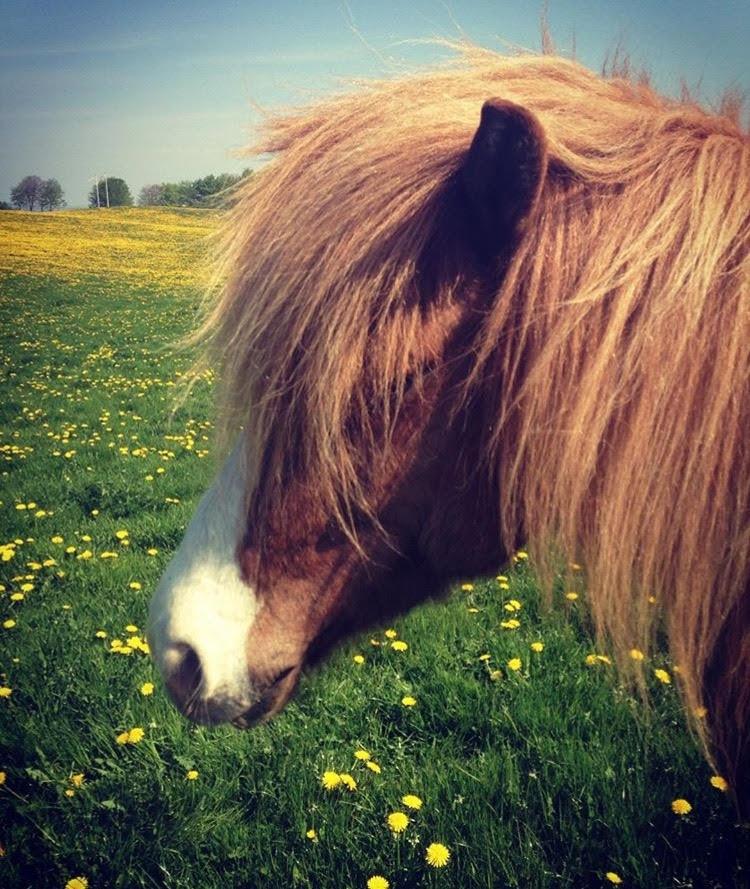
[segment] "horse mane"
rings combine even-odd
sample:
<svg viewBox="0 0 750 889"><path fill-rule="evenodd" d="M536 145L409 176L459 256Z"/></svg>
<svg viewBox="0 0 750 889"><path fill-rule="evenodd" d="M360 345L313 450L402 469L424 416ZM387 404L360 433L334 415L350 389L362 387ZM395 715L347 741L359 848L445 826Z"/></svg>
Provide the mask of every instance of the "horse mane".
<svg viewBox="0 0 750 889"><path fill-rule="evenodd" d="M569 58L530 55L508 56L462 44L451 63L400 79L361 83L355 91L269 119L260 142L249 151L275 155L265 170L248 180L226 222L223 258L225 284L199 335L221 367L224 425L232 430L248 420L245 436L255 471L250 517L262 522L277 504L277 493L294 474L313 476L318 499L356 542L355 515L376 512L359 476L368 454L389 441L409 374L413 373L426 307L413 297L420 258L434 238L446 185L463 163L486 99L500 96L533 112L546 134L550 170L533 224L526 229L481 323L464 398L480 396L486 413L485 470L497 490L506 544L527 539L543 565L551 566L550 547L584 563L593 616L625 667L630 647L647 649L662 613L691 710L702 703L713 654L735 616L737 661L726 692L739 731L750 722L750 603L750 292L750 144L732 100L713 114L691 101L665 99L642 79L597 76ZM459 269L436 280L435 305L459 296L470 278Z"/></svg>

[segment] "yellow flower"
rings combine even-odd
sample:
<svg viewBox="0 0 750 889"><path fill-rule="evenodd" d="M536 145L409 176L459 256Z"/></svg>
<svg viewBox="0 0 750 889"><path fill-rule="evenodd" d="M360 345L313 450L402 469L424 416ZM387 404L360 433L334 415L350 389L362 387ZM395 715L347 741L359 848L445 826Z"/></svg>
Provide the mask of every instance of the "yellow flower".
<svg viewBox="0 0 750 889"><path fill-rule="evenodd" d="M500 575L496 576L496 580L500 583L507 583L509 578L505 575Z"/></svg>
<svg viewBox="0 0 750 889"><path fill-rule="evenodd" d="M135 590L140 590L142 589L142 585L141 583L136 581L133 581L129 583L129 588Z"/></svg>
<svg viewBox="0 0 750 889"><path fill-rule="evenodd" d="M374 875L367 880L367 889L389 889L390 885L389 881L381 875Z"/></svg>
<svg viewBox="0 0 750 889"><path fill-rule="evenodd" d="M354 663L359 665L364 664L365 660L364 656L360 654L357 654L353 656L353 661Z"/></svg>
<svg viewBox="0 0 750 889"><path fill-rule="evenodd" d="M69 880L65 885L65 889L88 889L88 881L86 877L82 876L78 876Z"/></svg>
<svg viewBox="0 0 750 889"><path fill-rule="evenodd" d="M608 656L604 655L594 654L590 654L585 658L585 663L590 666L594 665L598 663L611 664L611 660Z"/></svg>
<svg viewBox="0 0 750 889"><path fill-rule="evenodd" d="M669 674L666 670L662 669L654 669L654 675L658 680L664 684L671 684L671 678Z"/></svg>
<svg viewBox="0 0 750 889"><path fill-rule="evenodd" d="M565 594L566 599L570 600L571 601L576 601L580 595L576 592L570 591Z"/></svg>
<svg viewBox="0 0 750 889"><path fill-rule="evenodd" d="M339 776L341 783L345 785L349 791L355 791L357 787L356 781L350 774L346 773L341 773Z"/></svg>
<svg viewBox="0 0 750 889"><path fill-rule="evenodd" d="M706 717L707 713L707 708L703 706L700 706L695 708L693 712L695 717L701 719Z"/></svg>
<svg viewBox="0 0 750 889"><path fill-rule="evenodd" d="M461 587L462 591L471 591L474 589L474 585L471 583L463 583Z"/></svg>
<svg viewBox="0 0 750 889"><path fill-rule="evenodd" d="M387 823L391 831L396 834L403 832L409 824L410 819L404 812L396 811L397 812L390 813L387 818Z"/></svg>
<svg viewBox="0 0 750 889"><path fill-rule="evenodd" d="M715 788L723 792L727 791L729 786L727 781L721 776L715 775L710 778L710 784Z"/></svg>
<svg viewBox="0 0 750 889"><path fill-rule="evenodd" d="M544 647L544 643L540 641L535 642L531 643L530 647L532 651L539 653L543 651Z"/></svg>
<svg viewBox="0 0 750 889"><path fill-rule="evenodd" d="M55 544L60 544L64 542L64 540L62 536L56 535L51 538L51 542Z"/></svg>
<svg viewBox="0 0 750 889"><path fill-rule="evenodd" d="M0 771L0 785L1 785L5 784L7 776L5 771Z"/></svg>
<svg viewBox="0 0 750 889"><path fill-rule="evenodd" d="M78 773L76 774L72 774L69 779L70 783L77 787L81 787L85 780L85 775L82 773Z"/></svg>
<svg viewBox="0 0 750 889"><path fill-rule="evenodd" d="M154 684L150 682L146 682L141 686L140 691L142 695L147 696L152 695L154 690Z"/></svg>
<svg viewBox="0 0 750 889"><path fill-rule="evenodd" d="M341 778L339 774L333 771L325 771L321 780L322 786L329 791L333 790L341 784Z"/></svg>
<svg viewBox="0 0 750 889"><path fill-rule="evenodd" d="M357 749L354 754L355 758L361 761L366 761L371 759L371 754L367 750L363 749Z"/></svg>
<svg viewBox="0 0 750 889"><path fill-rule="evenodd" d="M408 650L408 645L405 641L398 640L391 642L391 648L396 651L402 652Z"/></svg>
<svg viewBox="0 0 750 889"><path fill-rule="evenodd" d="M488 662L491 658L491 656L488 652L479 656L479 660L484 662Z"/></svg>
<svg viewBox="0 0 750 889"><path fill-rule="evenodd" d="M686 815L692 810L692 806L687 800L680 798L673 800L671 805L672 811L676 814L682 816Z"/></svg>
<svg viewBox="0 0 750 889"><path fill-rule="evenodd" d="M12 693L12 689L6 686L0 686L0 698L5 697L10 697Z"/></svg>
<svg viewBox="0 0 750 889"><path fill-rule="evenodd" d="M605 874L605 878L610 882L614 884L621 884L622 880L620 876L615 872L610 871Z"/></svg>
<svg viewBox="0 0 750 889"><path fill-rule="evenodd" d="M151 548L147 549L147 554L151 556L155 556L158 552L158 549L154 548Z"/></svg>
<svg viewBox="0 0 750 889"><path fill-rule="evenodd" d="M407 794L402 797L402 803L408 808L415 810L420 810L424 802L418 796L411 794Z"/></svg>
<svg viewBox="0 0 750 889"><path fill-rule="evenodd" d="M366 767L376 774L380 774L382 771L381 767L375 761L370 760L365 763Z"/></svg>
<svg viewBox="0 0 750 889"><path fill-rule="evenodd" d="M198 770L192 769L187 771L186 775L186 779L193 781L197 779L199 774Z"/></svg>
<svg viewBox="0 0 750 889"><path fill-rule="evenodd" d="M433 867L440 868L446 865L450 859L450 851L446 846L440 843L431 843L426 850L425 857L428 864Z"/></svg>
<svg viewBox="0 0 750 889"><path fill-rule="evenodd" d="M12 619L7 619L2 624L4 628L8 629L12 628L16 625L16 621Z"/></svg>
<svg viewBox="0 0 750 889"><path fill-rule="evenodd" d="M122 745L127 744L137 744L142 740L145 734L144 729L140 727L136 727L121 733L116 738L117 743Z"/></svg>
<svg viewBox="0 0 750 889"><path fill-rule="evenodd" d="M390 629L386 630L384 635L389 639L395 639L397 636L397 632L393 629Z"/></svg>
<svg viewBox="0 0 750 889"><path fill-rule="evenodd" d="M403 706L407 707L411 707L415 706L417 702L415 698L407 695L402 698L401 702Z"/></svg>
<svg viewBox="0 0 750 889"><path fill-rule="evenodd" d="M500 626L505 629L517 629L520 625L520 621L514 618L500 622Z"/></svg>
<svg viewBox="0 0 750 889"><path fill-rule="evenodd" d="M115 531L115 535L117 539L122 540L126 539L129 535L128 531L124 529Z"/></svg>
<svg viewBox="0 0 750 889"><path fill-rule="evenodd" d="M629 651L630 656L633 660L640 661L644 660L645 655L641 650L634 648Z"/></svg>
<svg viewBox="0 0 750 889"><path fill-rule="evenodd" d="M507 666L509 670L515 671L519 671L522 666L522 660L517 657L511 659L507 662Z"/></svg>
<svg viewBox="0 0 750 889"><path fill-rule="evenodd" d="M31 592L34 588L34 584L32 583L23 583L20 588L22 592Z"/></svg>
<svg viewBox="0 0 750 889"><path fill-rule="evenodd" d="M315 840L317 838L317 834L315 830L315 829L310 828L312 829L307 830L306 835L307 838L311 840Z"/></svg>

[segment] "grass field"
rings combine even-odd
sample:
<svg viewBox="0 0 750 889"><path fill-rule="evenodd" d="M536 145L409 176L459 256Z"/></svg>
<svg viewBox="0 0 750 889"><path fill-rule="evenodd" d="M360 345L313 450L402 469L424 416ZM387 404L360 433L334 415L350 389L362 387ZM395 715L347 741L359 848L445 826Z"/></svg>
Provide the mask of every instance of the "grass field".
<svg viewBox="0 0 750 889"><path fill-rule="evenodd" d="M363 889L379 875L394 889L413 887L740 887L750 885L750 830L742 827L682 721L674 666L660 653L645 654L653 705L649 712L621 686L589 633L584 588L558 590L559 608L542 613L532 567L523 555L497 577L464 579L446 602L423 607L393 626L353 640L304 682L296 698L276 720L251 732L190 726L169 704L143 644L149 597L212 473L211 374L197 384L189 401L171 416L174 394L191 357L166 348L192 326L205 267L201 239L215 227L216 216L133 210L44 214L0 213L0 319L3 379L0 406L0 808L0 887L91 888L348 887ZM437 842L451 855L442 868L427 862L425 850ZM401 833L392 831L387 817L399 811L410 819ZM672 811L676 799L689 802L687 815ZM420 797L419 810L402 802L406 794Z"/></svg>

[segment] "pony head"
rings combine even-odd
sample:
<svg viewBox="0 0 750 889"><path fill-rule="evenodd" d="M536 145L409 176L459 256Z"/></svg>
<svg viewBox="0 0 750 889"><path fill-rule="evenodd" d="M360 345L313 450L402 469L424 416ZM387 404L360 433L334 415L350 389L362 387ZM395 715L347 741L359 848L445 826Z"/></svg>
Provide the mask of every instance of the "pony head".
<svg viewBox="0 0 750 889"><path fill-rule="evenodd" d="M272 163L244 186L226 224L224 285L199 335L220 371L221 417L234 448L198 509L152 600L149 639L173 699L186 716L201 722L248 726L278 711L293 692L302 668L323 656L337 640L437 593L454 577L492 570L522 541L528 541L547 575L555 569L554 552L584 562L596 628L610 639L623 667L630 647L648 647L656 627L665 625L689 709L707 706L712 749L733 781L750 769L750 452L745 437L750 424L750 146L730 108L711 115L693 103L668 101L642 82L596 76L573 61L547 56L507 57L465 46L454 63L427 73L375 84L270 121L258 151L273 153Z"/></svg>

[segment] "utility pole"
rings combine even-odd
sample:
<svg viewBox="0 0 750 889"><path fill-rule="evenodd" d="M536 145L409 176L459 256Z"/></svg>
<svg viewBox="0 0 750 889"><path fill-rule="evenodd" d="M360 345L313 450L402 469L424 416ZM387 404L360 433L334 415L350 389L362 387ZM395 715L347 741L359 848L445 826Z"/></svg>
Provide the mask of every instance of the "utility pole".
<svg viewBox="0 0 750 889"><path fill-rule="evenodd" d="M108 184L107 177L106 175L104 176L105 188L106 198L107 208L109 208L110 204L109 205Z"/></svg>

